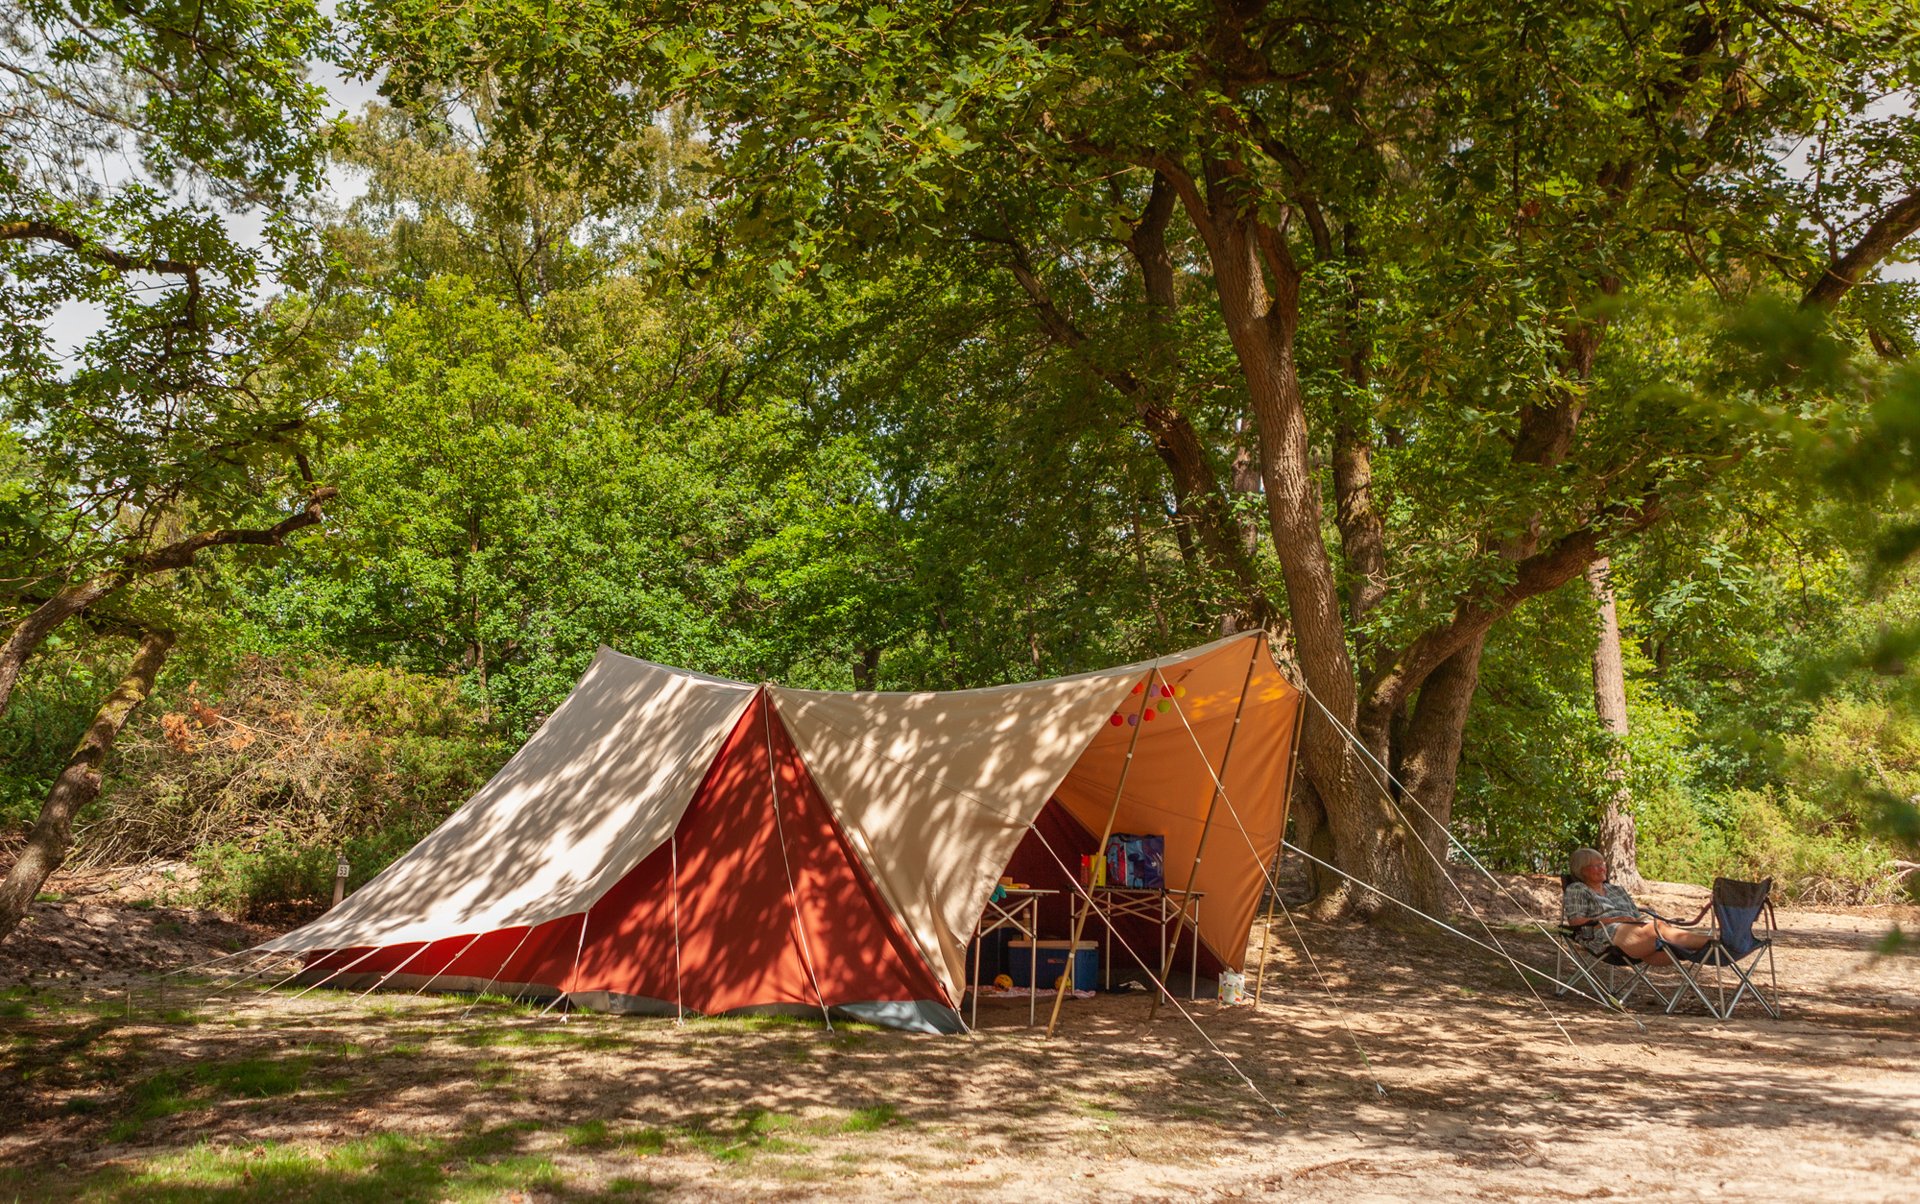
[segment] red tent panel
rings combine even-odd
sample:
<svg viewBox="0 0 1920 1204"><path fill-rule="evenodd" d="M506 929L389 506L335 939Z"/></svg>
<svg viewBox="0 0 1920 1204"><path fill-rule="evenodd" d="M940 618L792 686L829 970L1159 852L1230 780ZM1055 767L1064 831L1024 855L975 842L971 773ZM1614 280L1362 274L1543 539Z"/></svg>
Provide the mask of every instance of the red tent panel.
<svg viewBox="0 0 1920 1204"><path fill-rule="evenodd" d="M668 843L641 861L581 916L470 937L384 948L345 972L355 976L399 970L410 980L429 975L638 997L709 1014L758 1005L818 1006L875 1001L947 1000L944 992L868 878L764 693L757 697L727 740ZM343 969L367 953L361 948L328 954L311 964L308 975Z"/></svg>

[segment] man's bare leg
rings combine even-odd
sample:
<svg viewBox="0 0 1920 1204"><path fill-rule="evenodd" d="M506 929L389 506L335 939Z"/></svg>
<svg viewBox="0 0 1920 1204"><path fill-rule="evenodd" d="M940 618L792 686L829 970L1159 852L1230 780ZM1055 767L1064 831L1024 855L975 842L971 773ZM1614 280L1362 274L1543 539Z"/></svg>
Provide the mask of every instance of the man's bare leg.
<svg viewBox="0 0 1920 1204"><path fill-rule="evenodd" d="M1658 942L1663 940L1679 948L1692 950L1704 947L1712 939L1706 932L1679 927L1659 920L1651 920L1638 923L1616 925L1611 931L1611 938L1614 944L1629 956L1652 965L1665 965L1670 963L1670 956L1658 947Z"/></svg>

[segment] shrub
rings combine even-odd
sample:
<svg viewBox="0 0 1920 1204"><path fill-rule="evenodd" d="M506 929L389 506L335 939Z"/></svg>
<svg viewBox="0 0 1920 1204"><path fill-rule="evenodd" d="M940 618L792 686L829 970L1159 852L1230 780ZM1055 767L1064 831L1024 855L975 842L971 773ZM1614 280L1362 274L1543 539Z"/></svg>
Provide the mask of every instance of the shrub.
<svg viewBox="0 0 1920 1204"><path fill-rule="evenodd" d="M1785 739L1780 783L1763 787L1710 792L1669 787L1637 795L1641 871L1652 878L1705 883L1716 875L1751 879L1773 876L1781 897L1806 902L1883 902L1897 897L1901 877L1894 871L1895 849L1877 827L1872 787L1911 798L1920 786L1920 722L1903 710L1877 702L1835 697L1820 705L1803 732Z"/></svg>
<svg viewBox="0 0 1920 1204"><path fill-rule="evenodd" d="M184 692L143 713L126 734L100 812L79 834L80 856L93 863L130 861L159 856L189 858L200 871L199 899L244 918L271 907L315 905L329 899L336 858L344 854L352 866L349 887L365 881L432 829L486 780L511 750L462 703L455 683L375 666L247 658L216 694L190 684Z"/></svg>

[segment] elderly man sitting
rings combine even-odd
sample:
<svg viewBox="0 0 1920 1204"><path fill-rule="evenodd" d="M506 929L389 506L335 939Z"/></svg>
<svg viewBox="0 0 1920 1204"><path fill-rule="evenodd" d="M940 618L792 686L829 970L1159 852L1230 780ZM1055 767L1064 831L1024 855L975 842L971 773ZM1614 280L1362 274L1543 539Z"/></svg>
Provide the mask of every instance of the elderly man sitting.
<svg viewBox="0 0 1920 1204"><path fill-rule="evenodd" d="M1684 950L1697 950L1711 942L1710 934L1674 925L1656 917L1644 915L1624 889L1608 880L1605 858L1597 850L1582 847L1573 852L1569 869L1575 880L1565 885L1562 910L1568 925L1575 930L1575 940L1598 957L1605 954L1609 945L1617 947L1628 956L1652 965L1669 965L1671 958L1658 944L1661 940Z"/></svg>

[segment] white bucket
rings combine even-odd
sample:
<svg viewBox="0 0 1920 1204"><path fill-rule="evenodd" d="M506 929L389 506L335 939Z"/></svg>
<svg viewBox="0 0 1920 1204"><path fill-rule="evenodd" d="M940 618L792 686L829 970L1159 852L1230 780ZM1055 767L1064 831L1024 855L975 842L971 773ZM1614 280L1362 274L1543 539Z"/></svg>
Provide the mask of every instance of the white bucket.
<svg viewBox="0 0 1920 1204"><path fill-rule="evenodd" d="M1224 1005L1243 1005L1251 1002L1246 990L1246 983L1244 974L1232 971L1223 971L1218 980L1218 1002Z"/></svg>

